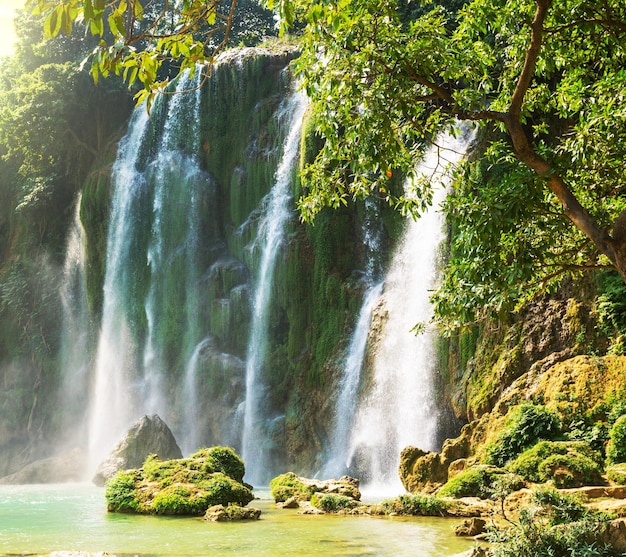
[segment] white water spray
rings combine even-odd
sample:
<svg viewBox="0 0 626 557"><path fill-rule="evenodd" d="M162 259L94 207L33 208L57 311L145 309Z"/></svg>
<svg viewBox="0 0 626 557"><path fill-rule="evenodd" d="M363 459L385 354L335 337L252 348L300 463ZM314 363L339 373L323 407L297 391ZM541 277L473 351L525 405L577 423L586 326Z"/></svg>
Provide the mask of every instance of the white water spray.
<svg viewBox="0 0 626 557"><path fill-rule="evenodd" d="M262 373L267 349L267 330L274 270L278 253L283 240L285 225L292 211L291 181L299 147L302 119L308 102L304 93L296 92L291 95L283 108L287 121L288 134L285 139L282 156L276 173L273 187L262 202L265 206L265 211L260 223L256 241L260 244L260 263L256 278L253 298L251 328L246 361L246 396L244 404L244 420L242 442L242 455L246 465L246 481L258 485L265 482L266 464L266 418L263 414L261 404L263 397Z"/></svg>
<svg viewBox="0 0 626 557"><path fill-rule="evenodd" d="M131 392L128 388L127 368L133 360L134 347L125 310L125 294L132 281L125 266L126 258L137 208L141 200L138 193L145 182L143 174L135 167L148 125L148 116L145 110L135 110L129 125L129 131L118 146L118 154L112 170L113 196L107 243L107 264L104 283L104 296L101 328L97 350L94 388L89 426L89 450L90 468L95 468L119 437L132 418Z"/></svg>
<svg viewBox="0 0 626 557"><path fill-rule="evenodd" d="M192 154L198 146L197 121L199 114L199 93L174 95L168 103L165 124L156 145L151 144L150 132L155 132L144 107L137 108L133 113L126 136L121 140L112 172L113 194L109 226L101 328L98 342L89 426L90 467L94 469L132 422L143 414L157 412L168 420L172 405L165 398L163 359L159 328L181 321L180 316L184 315L179 350L188 350L188 359L201 336L198 330L198 305L194 292L199 273L194 267L199 239L197 227L199 206L195 197L208 181ZM177 90L189 89L189 80L183 76L177 84ZM154 156L147 162L150 147L156 147ZM180 292L180 281L189 287L188 292ZM171 299L184 300L184 304L172 304ZM174 269L180 274L174 277L169 269Z"/></svg>
<svg viewBox="0 0 626 557"><path fill-rule="evenodd" d="M365 203L365 218L362 226L363 242L366 249L366 262L363 280L365 287L365 291L355 328L352 335L343 367L343 374L338 387L332 436L330 440L330 459L325 465L322 472L323 477L339 477L349 472L350 462L350 438L358 403L359 393L372 315L382 293L383 284L380 280L381 271L379 254L381 242L380 215L375 204L368 199Z"/></svg>
<svg viewBox="0 0 626 557"><path fill-rule="evenodd" d="M60 364L63 379L61 383L59 394L62 429L68 437L67 441L71 444L83 442L86 437L86 415L88 407L89 368L90 360L89 316L85 280L85 233L80 220L81 195L76 202L74 218L67 241L63 274L63 284L60 292L63 312Z"/></svg>
<svg viewBox="0 0 626 557"><path fill-rule="evenodd" d="M465 153L469 142L468 138L455 139L445 135L427 153L418 168L418 173L426 176L435 186L432 205L419 219L410 221L402 239L395 252L385 279L382 309L383 330L375 356L371 389L359 406L351 436L349 460L371 491L380 486L387 490L403 491L397 473L400 453L407 445L414 445L426 450L436 450L439 410L436 405L433 379L436 369L433 334L429 330L417 335L411 329L419 322L427 323L433 317L429 296L436 283L437 253L444 236L442 217L438 208L445 197L448 178L446 171L447 163L458 163Z"/></svg>

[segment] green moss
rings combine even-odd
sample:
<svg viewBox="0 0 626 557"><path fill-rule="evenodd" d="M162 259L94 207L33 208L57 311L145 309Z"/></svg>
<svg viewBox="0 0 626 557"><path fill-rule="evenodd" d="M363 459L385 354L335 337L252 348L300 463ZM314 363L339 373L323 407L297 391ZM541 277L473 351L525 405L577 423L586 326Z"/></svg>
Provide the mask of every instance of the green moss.
<svg viewBox="0 0 626 557"><path fill-rule="evenodd" d="M204 470L210 470L214 472L220 472L233 479L238 482L243 482L243 478L245 474L245 466L243 460L237 455L233 449L228 447L214 446L214 447L201 449L189 457L192 459L205 459L205 465Z"/></svg>
<svg viewBox="0 0 626 557"><path fill-rule="evenodd" d="M309 501L314 493L314 488L310 486L307 486L298 480L298 476L291 472L273 478L270 482L270 488L272 496L276 502L283 502L292 497L296 497L298 500Z"/></svg>
<svg viewBox="0 0 626 557"><path fill-rule="evenodd" d="M104 278L105 274L108 224L109 220L111 188L110 177L110 165L92 173L88 178L83 189L80 208L80 219L85 231L86 277L87 296L90 310L95 316L99 316L102 310Z"/></svg>
<svg viewBox="0 0 626 557"><path fill-rule="evenodd" d="M513 472L532 482L546 482L551 481L559 488L598 484L601 480L601 474L602 468L600 455L585 442L568 442L542 441L518 456L507 468Z"/></svg>
<svg viewBox="0 0 626 557"><path fill-rule="evenodd" d="M489 498L493 496L495 491L498 487L498 483L501 483L506 476L506 484L513 490L522 488L524 484L522 479L509 473L502 469L491 466L479 465L467 469L457 475L447 482L437 493L437 497L452 497L456 498L467 497L472 497Z"/></svg>
<svg viewBox="0 0 626 557"><path fill-rule="evenodd" d="M449 503L431 495L424 495L418 494L414 495L404 494L394 499L381 502L381 508L385 514L393 514L413 516L445 516L449 507Z"/></svg>
<svg viewBox="0 0 626 557"><path fill-rule="evenodd" d="M314 493L310 500L313 506L325 512L335 512L341 510L354 508L358 503L353 499L347 496L328 493L324 494L318 493Z"/></svg>

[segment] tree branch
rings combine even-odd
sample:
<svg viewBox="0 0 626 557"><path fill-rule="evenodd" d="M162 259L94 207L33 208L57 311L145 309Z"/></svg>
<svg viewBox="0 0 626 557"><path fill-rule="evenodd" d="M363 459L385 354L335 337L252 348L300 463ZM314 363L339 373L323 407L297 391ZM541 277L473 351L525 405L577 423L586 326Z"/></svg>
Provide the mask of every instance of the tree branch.
<svg viewBox="0 0 626 557"><path fill-rule="evenodd" d="M541 51L544 21L552 0L537 0L537 9L531 25L531 38L526 54L524 64L513 94L509 108L504 119L512 141L514 151L520 160L545 179L548 187L557 196L563 207L565 216L596 244L600 251L610 259L613 263L617 263L617 254L611 238L605 230L599 226L571 192L558 172L544 158L537 154L522 125L521 112L525 96L531 84L535 71L538 58Z"/></svg>

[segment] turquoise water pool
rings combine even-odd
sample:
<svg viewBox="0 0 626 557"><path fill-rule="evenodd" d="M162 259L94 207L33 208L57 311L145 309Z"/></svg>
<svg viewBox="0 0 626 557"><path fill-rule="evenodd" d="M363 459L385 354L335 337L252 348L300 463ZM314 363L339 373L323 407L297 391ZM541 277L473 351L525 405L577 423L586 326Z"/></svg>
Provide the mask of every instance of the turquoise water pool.
<svg viewBox="0 0 626 557"><path fill-rule="evenodd" d="M456 521L448 519L428 518L317 516L298 515L296 510L276 509L267 492L262 490L255 491L260 498L250 505L262 509L260 521L240 523L212 523L199 518L174 518L106 513L103 489L89 485L60 485L0 486L0 556L46 554L55 551L105 552L111 555L154 556L233 556L252 557L335 556L444 557L469 549L472 543L454 536L453 531Z"/></svg>

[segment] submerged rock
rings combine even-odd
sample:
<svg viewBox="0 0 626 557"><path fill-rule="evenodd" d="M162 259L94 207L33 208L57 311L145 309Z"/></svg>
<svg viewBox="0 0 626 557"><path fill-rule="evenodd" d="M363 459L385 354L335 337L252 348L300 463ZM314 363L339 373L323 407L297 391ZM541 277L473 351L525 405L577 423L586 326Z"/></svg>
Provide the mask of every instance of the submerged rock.
<svg viewBox="0 0 626 557"><path fill-rule="evenodd" d="M143 417L132 425L126 434L119 442L109 455L99 466L92 480L95 485L102 486L119 471L134 468L140 467L148 456L152 454L156 455L163 460L178 459L182 458L182 453L170 429L158 415Z"/></svg>

